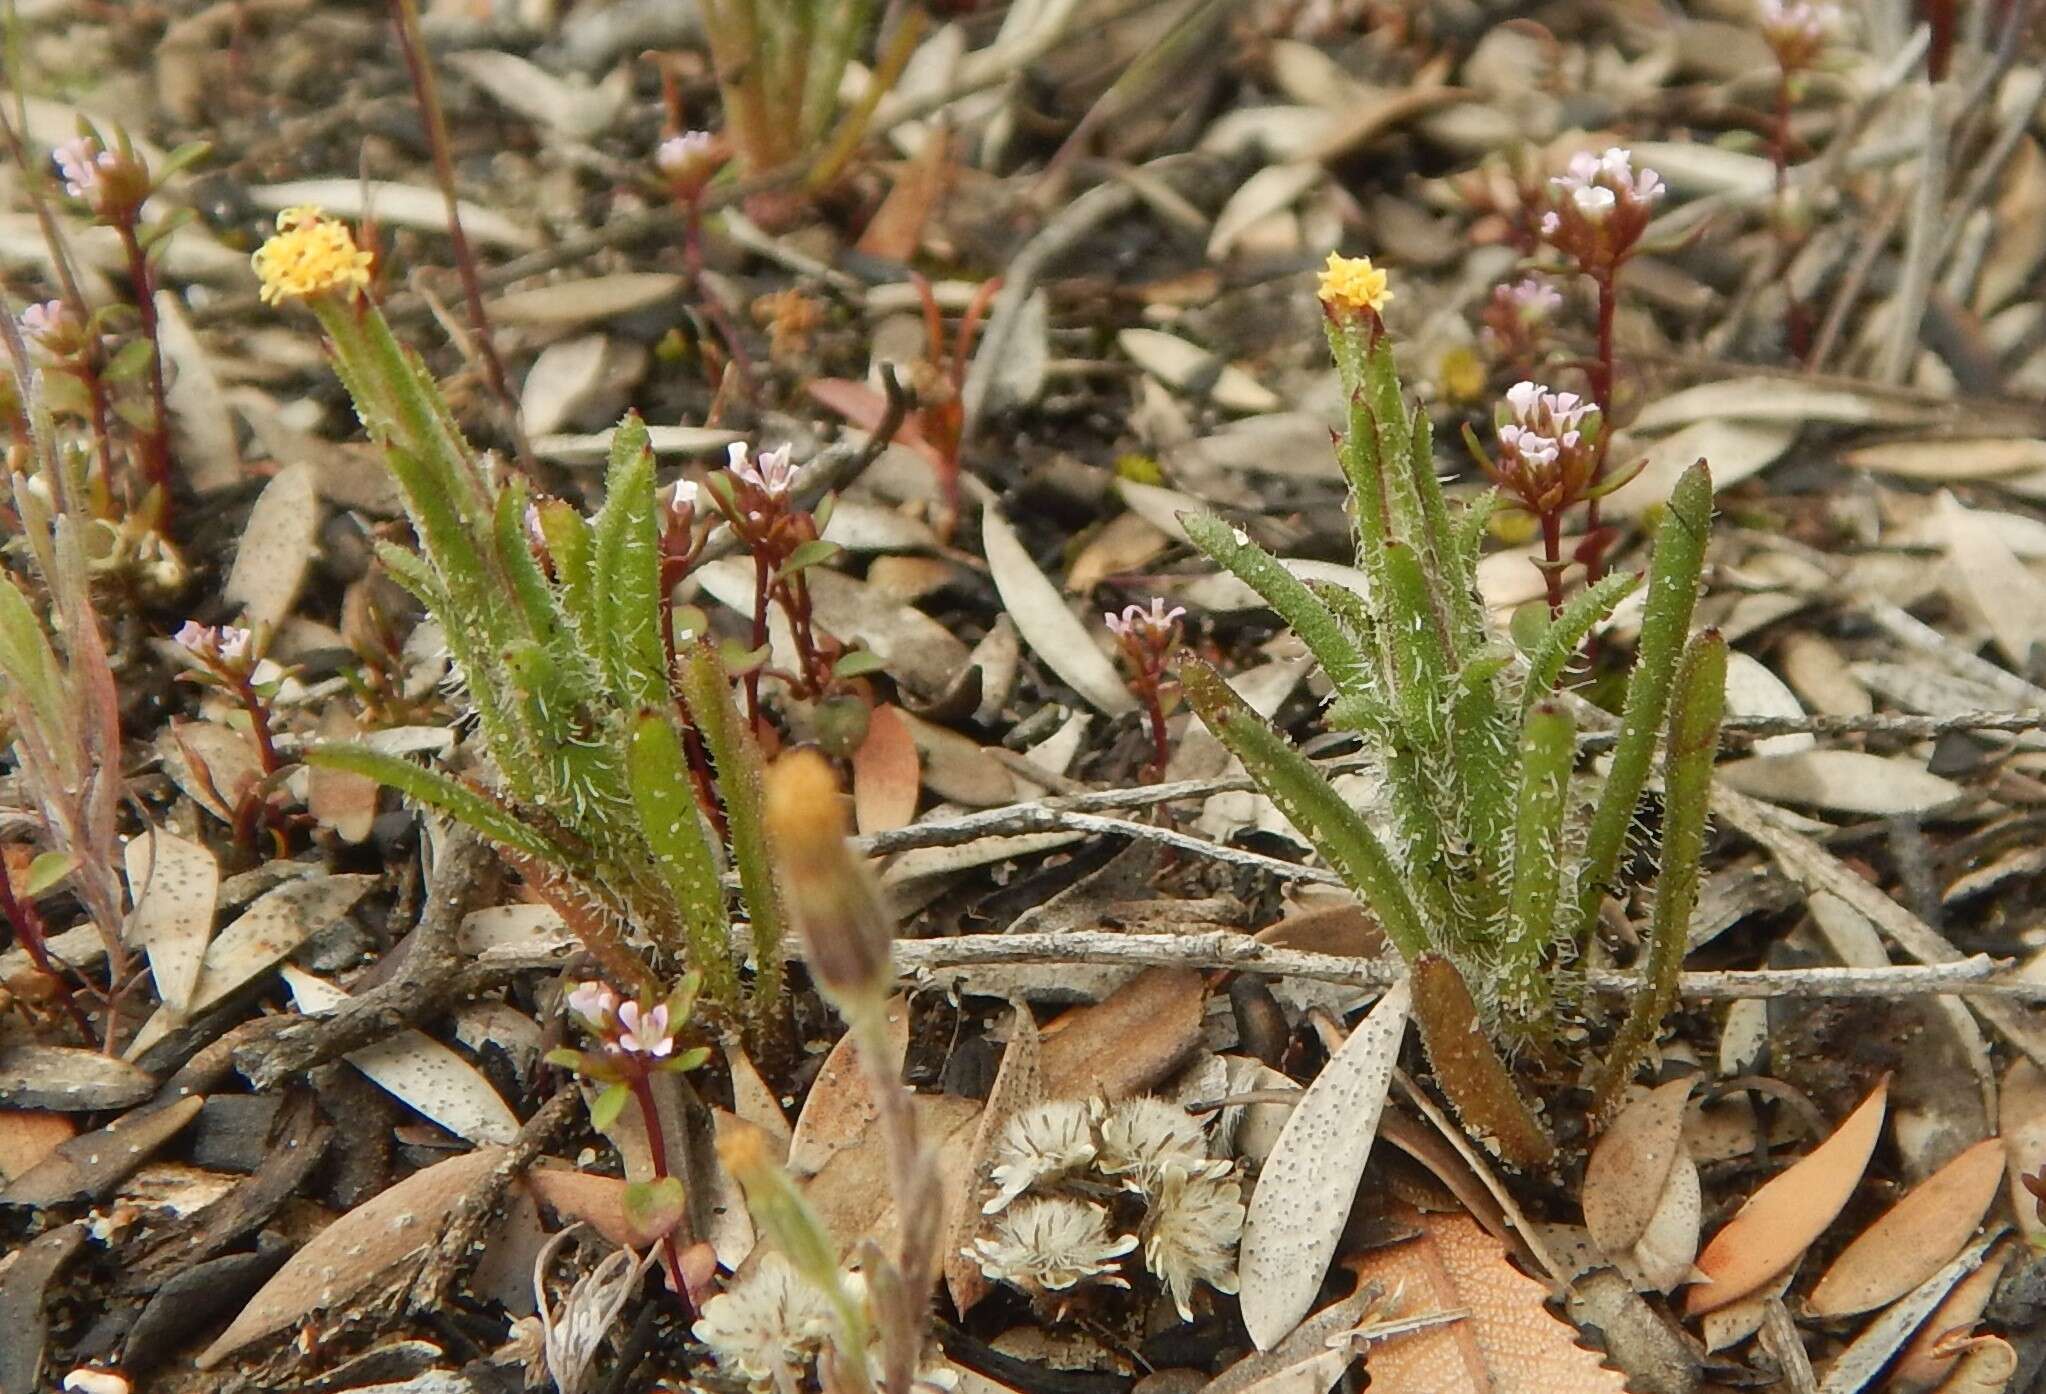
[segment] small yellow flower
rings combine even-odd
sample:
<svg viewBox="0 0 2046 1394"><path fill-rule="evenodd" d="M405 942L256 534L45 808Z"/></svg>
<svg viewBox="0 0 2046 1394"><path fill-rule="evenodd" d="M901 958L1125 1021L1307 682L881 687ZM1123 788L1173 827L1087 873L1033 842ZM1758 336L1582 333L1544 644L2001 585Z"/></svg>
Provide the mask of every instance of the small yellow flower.
<svg viewBox="0 0 2046 1394"><path fill-rule="evenodd" d="M1389 288L1387 274L1367 257L1351 258L1331 252L1320 275L1318 294L1322 301L1333 308L1380 312L1393 296Z"/></svg>
<svg viewBox="0 0 2046 1394"><path fill-rule="evenodd" d="M265 242L251 260L261 282L260 298L270 305L338 290L350 296L368 289L372 254L358 247L348 227L307 205L285 209L277 218L278 233Z"/></svg>

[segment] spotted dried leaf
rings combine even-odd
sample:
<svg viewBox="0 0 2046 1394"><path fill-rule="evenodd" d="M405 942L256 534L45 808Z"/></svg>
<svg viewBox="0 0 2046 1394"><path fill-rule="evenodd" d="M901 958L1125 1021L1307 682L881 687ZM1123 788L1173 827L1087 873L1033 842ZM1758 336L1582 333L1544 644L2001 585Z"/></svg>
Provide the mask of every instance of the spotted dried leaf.
<svg viewBox="0 0 2046 1394"><path fill-rule="evenodd" d="M1240 1249L1239 1276L1244 1323L1258 1349L1271 1350L1309 1312L1333 1257L1373 1143L1410 1011L1411 993L1405 980L1390 990L1359 1023L1297 1102L1261 1172L1249 1203Z"/></svg>
<svg viewBox="0 0 2046 1394"><path fill-rule="evenodd" d="M456 1135L475 1143L510 1143L518 1132L518 1118L478 1070L454 1050L420 1031L408 1027L350 1053L345 1058L366 1077L410 1107ZM349 993L310 973L287 964L281 971L300 1011L313 1016L334 1011L349 1000Z"/></svg>
<svg viewBox="0 0 2046 1394"><path fill-rule="evenodd" d="M1601 1138L1588 1163L1583 1190L1583 1209L1591 1237L1601 1250L1637 1284L1667 1291L1684 1277L1696 1252L1699 1194L1697 1171L1684 1151L1682 1137L1685 1109L1694 1081L1688 1078L1668 1082L1636 1099L1621 1112Z"/></svg>
<svg viewBox="0 0 2046 1394"><path fill-rule="evenodd" d="M219 885L218 861L206 846L161 829L130 839L124 849L125 869L133 906L129 935L146 951L159 998L175 1013L187 1010L197 984L211 932Z"/></svg>
<svg viewBox="0 0 2046 1394"><path fill-rule="evenodd" d="M1598 1355L1578 1344L1576 1330L1547 1311L1548 1288L1514 1268L1503 1245L1466 1214L1405 1211L1398 1218L1420 1231L1416 1238L1367 1253L1359 1263L1359 1277L1401 1297L1392 1319L1458 1314L1462 1318L1374 1342L1366 1361L1374 1394L1438 1394L1450 1390L1486 1390L1498 1394L1625 1394L1624 1376L1602 1365Z"/></svg>
<svg viewBox="0 0 2046 1394"><path fill-rule="evenodd" d="M248 517L224 591L227 599L243 607L245 625L259 633L273 631L290 613L316 554L321 512L314 466L301 462L285 466L264 487Z"/></svg>
<svg viewBox="0 0 2046 1394"><path fill-rule="evenodd" d="M1886 1110L1888 1082L1887 1075L1835 1132L1803 1158L1759 1189L1715 1236L1696 1262L1705 1281L1689 1291L1685 1308L1692 1316L1709 1313L1750 1295L1792 1266L1841 1210L1858 1185L1880 1133Z"/></svg>

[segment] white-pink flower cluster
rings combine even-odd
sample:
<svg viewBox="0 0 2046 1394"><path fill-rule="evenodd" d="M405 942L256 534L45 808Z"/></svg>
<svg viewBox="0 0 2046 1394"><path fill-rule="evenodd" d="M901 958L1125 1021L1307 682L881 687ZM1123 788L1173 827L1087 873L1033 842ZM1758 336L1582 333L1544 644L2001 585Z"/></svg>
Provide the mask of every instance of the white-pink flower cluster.
<svg viewBox="0 0 2046 1394"><path fill-rule="evenodd" d="M1161 643L1169 640L1175 626L1186 614L1184 607L1174 606L1168 612L1163 597L1153 597L1148 608L1137 604L1127 605L1119 615L1113 612L1104 613L1104 624L1121 641L1140 643Z"/></svg>
<svg viewBox="0 0 2046 1394"><path fill-rule="evenodd" d="M774 499L786 499L792 491L798 472L791 458L791 445L785 444L755 456L744 442L735 442L728 447L728 468L737 479L755 487Z"/></svg>
<svg viewBox="0 0 2046 1394"><path fill-rule="evenodd" d="M188 619L173 636L176 642L208 666L242 667L252 656L252 634L250 630L234 626L206 626Z"/></svg>
<svg viewBox="0 0 2046 1394"><path fill-rule="evenodd" d="M121 169L121 159L115 152L105 149L90 137L82 135L55 148L52 153L68 194L96 208L101 205L109 177Z"/></svg>
<svg viewBox="0 0 2046 1394"><path fill-rule="evenodd" d="M1497 428L1501 445L1532 464L1553 464L1562 452L1574 450L1587 441L1587 425L1595 428L1597 421L1596 407L1578 394L1553 390L1531 381L1522 381L1507 390L1505 418Z"/></svg>
<svg viewBox="0 0 2046 1394"><path fill-rule="evenodd" d="M649 1008L634 999L620 997L612 988L598 981L583 982L567 994L566 1004L603 1042L606 1050L614 1055L637 1055L652 1060L668 1058L675 1050L674 1022L667 1002Z"/></svg>
<svg viewBox="0 0 2046 1394"><path fill-rule="evenodd" d="M664 140L656 149L655 165L667 178L698 188L714 173L720 161L720 143L709 131L691 130Z"/></svg>
<svg viewBox="0 0 2046 1394"><path fill-rule="evenodd" d="M1572 157L1564 173L1551 178L1551 186L1560 200L1567 200L1577 214L1590 223L1602 223L1621 205L1641 211L1664 198L1666 187L1658 174L1649 169L1635 170L1630 152L1621 147L1610 147L1601 156L1582 151ZM1544 236L1553 237L1563 230L1563 214L1554 208L1544 215L1542 229Z"/></svg>
<svg viewBox="0 0 2046 1394"><path fill-rule="evenodd" d="M1824 45L1839 37L1845 21L1840 6L1823 0L1759 0L1758 17L1765 38L1779 55L1791 54L1797 57L1789 66L1804 66Z"/></svg>
<svg viewBox="0 0 2046 1394"><path fill-rule="evenodd" d="M1529 276L1500 288L1497 296L1523 323L1534 324L1545 322L1549 317L1562 308L1563 300L1561 292L1548 282Z"/></svg>

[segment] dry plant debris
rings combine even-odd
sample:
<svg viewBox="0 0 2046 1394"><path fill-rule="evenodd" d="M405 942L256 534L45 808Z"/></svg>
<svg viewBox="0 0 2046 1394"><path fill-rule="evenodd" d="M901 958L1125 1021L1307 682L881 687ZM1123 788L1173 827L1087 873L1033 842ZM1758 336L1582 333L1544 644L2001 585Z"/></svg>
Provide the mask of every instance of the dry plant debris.
<svg viewBox="0 0 2046 1394"><path fill-rule="evenodd" d="M2046 443L2046 33L2034 0L1695 0L1655 11L1348 0L167 1L15 0L0 119L0 1263L0 1392L299 1388L407 1394L772 1389L778 1394L1722 1390L1995 1394L2046 1379Z"/></svg>

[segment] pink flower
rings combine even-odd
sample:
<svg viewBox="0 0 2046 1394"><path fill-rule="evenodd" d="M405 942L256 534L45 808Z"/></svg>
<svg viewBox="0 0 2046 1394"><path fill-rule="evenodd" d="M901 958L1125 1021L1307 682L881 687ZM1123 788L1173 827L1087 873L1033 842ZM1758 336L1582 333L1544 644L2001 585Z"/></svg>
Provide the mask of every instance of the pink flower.
<svg viewBox="0 0 2046 1394"><path fill-rule="evenodd" d="M245 666L251 657L253 636L250 630L234 626L204 626L188 619L176 633L173 639L206 666L237 668Z"/></svg>
<svg viewBox="0 0 2046 1394"><path fill-rule="evenodd" d="M745 443L737 441L728 447L728 468L737 478L776 499L786 498L792 489L798 472L791 460L791 446L784 444L755 458Z"/></svg>
<svg viewBox="0 0 2046 1394"><path fill-rule="evenodd" d="M645 1010L635 1001L626 1001L617 1008L617 1020L621 1028L617 1041L618 1049L656 1059L670 1055L674 1047L674 1040L669 1028L669 1009L665 1003Z"/></svg>
<svg viewBox="0 0 2046 1394"><path fill-rule="evenodd" d="M1838 5L1817 0L1760 0L1758 16L1763 36L1786 71L1809 67L1827 44L1839 36L1843 28L1843 13Z"/></svg>
<svg viewBox="0 0 2046 1394"><path fill-rule="evenodd" d="M1104 622L1109 630L1120 639L1128 641L1162 641L1169 636L1173 627L1186 613L1184 607L1175 606L1168 613L1163 598L1153 597L1148 610L1137 604L1126 606L1119 616L1112 612L1104 613Z"/></svg>
<svg viewBox="0 0 2046 1394"><path fill-rule="evenodd" d="M595 981L588 981L580 984L568 994L566 1001L570 1010L593 1025L602 1028L608 1024L619 1005L618 995L605 984Z"/></svg>
<svg viewBox="0 0 2046 1394"><path fill-rule="evenodd" d="M699 189L715 172L723 157L719 139L708 131L692 130L665 140L656 148L655 165L666 177L692 189Z"/></svg>
<svg viewBox="0 0 2046 1394"><path fill-rule="evenodd" d="M679 479L659 491L658 502L669 524L686 526L692 519L699 497L699 488L692 480Z"/></svg>

